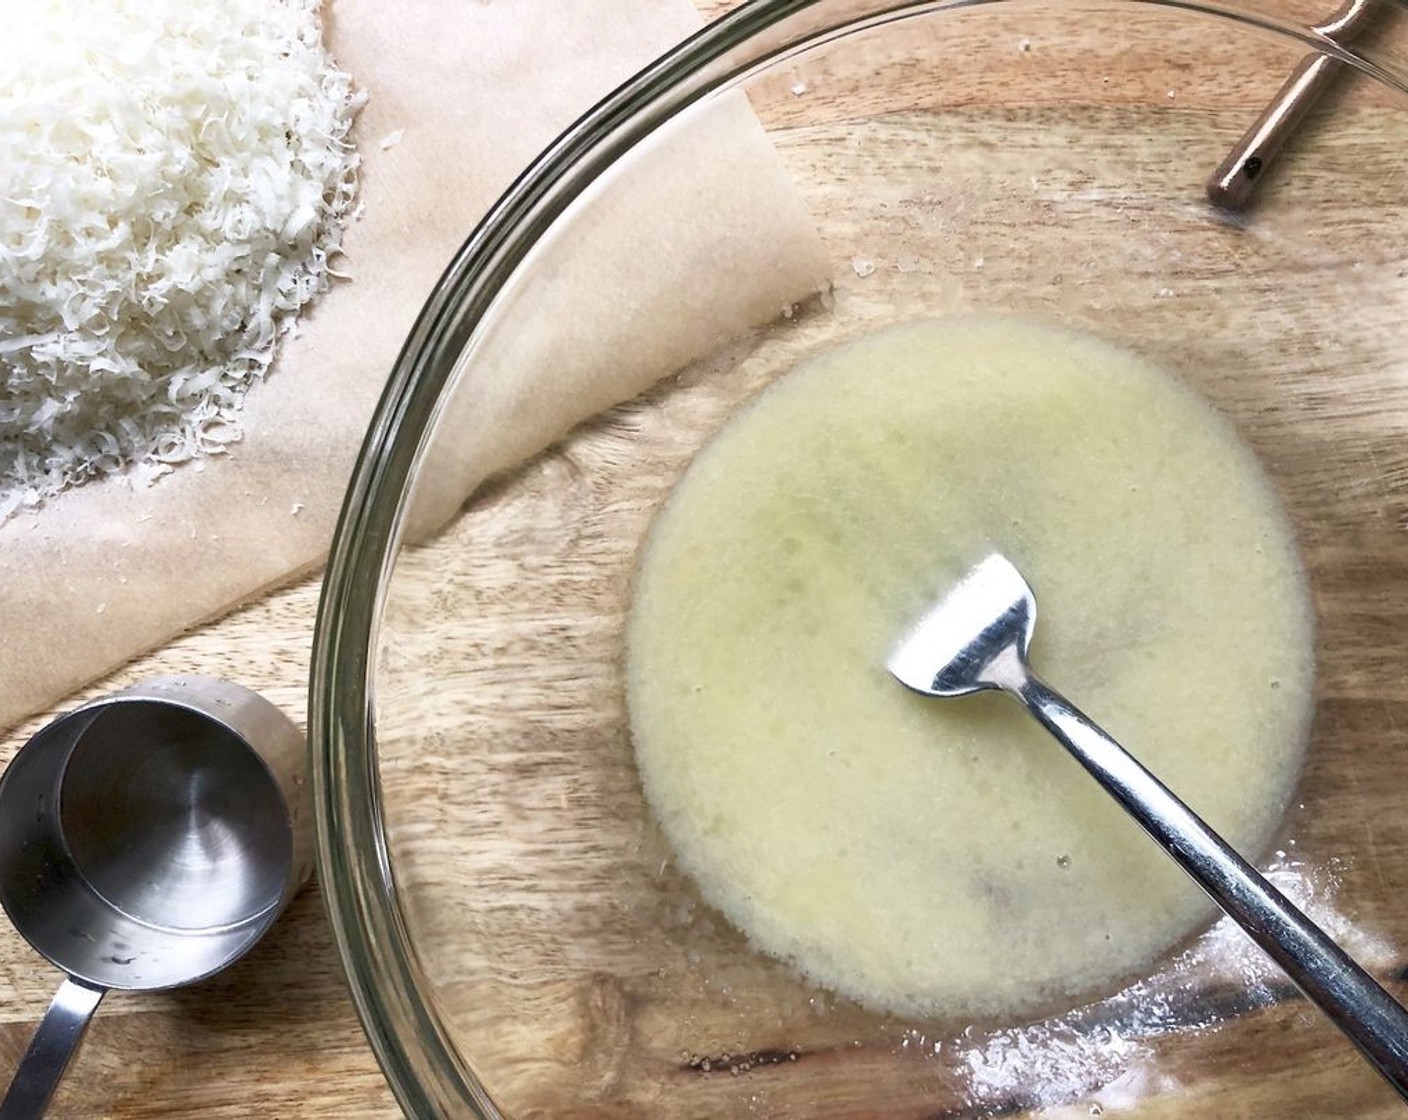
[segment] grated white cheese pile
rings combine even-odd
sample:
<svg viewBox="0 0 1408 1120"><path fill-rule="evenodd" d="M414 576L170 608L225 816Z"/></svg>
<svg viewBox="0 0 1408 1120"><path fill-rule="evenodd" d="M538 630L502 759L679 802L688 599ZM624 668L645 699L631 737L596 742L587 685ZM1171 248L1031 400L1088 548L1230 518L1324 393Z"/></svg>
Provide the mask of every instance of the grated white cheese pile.
<svg viewBox="0 0 1408 1120"><path fill-rule="evenodd" d="M317 0L0 0L6 45L0 58L0 518L66 487L139 461L166 465L219 450L238 437L243 392L270 366L276 341L306 303L325 288L355 194L358 159L348 132L363 99L323 46Z"/></svg>

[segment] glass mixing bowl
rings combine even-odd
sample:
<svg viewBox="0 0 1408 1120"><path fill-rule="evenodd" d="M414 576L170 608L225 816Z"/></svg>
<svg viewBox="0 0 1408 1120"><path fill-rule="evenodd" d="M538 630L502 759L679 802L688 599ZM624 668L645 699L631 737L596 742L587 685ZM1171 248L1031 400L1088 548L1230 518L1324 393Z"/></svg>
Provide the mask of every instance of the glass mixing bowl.
<svg viewBox="0 0 1408 1120"><path fill-rule="evenodd" d="M323 886L359 1013L401 1103L411 1116L820 1117L1398 1115L1394 1096L1302 998L1219 923L1119 987L1030 1022L911 1021L872 1013L815 987L757 952L699 899L652 823L634 769L623 692L623 637L638 549L657 510L701 443L759 390L805 357L878 326L922 316L1000 310L1080 327L1149 356L1187 381L1230 417L1266 467L1294 520L1312 584L1318 629L1316 713L1307 763L1278 842L1255 858L1400 997L1408 945L1408 153L1408 9L1384 3L1354 41L1331 42L1318 0L1252 3L782 1L741 6L655 64L576 124L523 176L472 235L430 298L393 373L355 473L329 566L314 659L311 726ZM828 279L742 320L719 317L701 293L757 282L734 221L767 161L719 174L688 138L746 98L811 215ZM1255 206L1236 214L1208 204L1206 179L1309 51L1321 49L1343 73L1274 159L1260 163ZM643 294L596 262L614 237L642 275L675 278ZM663 187L656 154L679 144L686 155Z"/></svg>

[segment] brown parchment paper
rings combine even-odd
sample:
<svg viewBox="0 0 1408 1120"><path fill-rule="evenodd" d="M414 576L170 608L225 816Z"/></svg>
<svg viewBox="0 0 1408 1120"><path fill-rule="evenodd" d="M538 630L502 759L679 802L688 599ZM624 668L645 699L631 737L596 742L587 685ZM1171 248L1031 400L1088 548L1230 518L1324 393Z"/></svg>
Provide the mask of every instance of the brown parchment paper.
<svg viewBox="0 0 1408 1120"><path fill-rule="evenodd" d="M6 589L0 601L0 726L8 727L132 656L318 565L325 556L348 476L384 379L427 293L477 219L529 160L589 105L700 23L688 0L523 0L465 3L454 0L338 0L325 15L331 49L371 96L358 122L364 212L345 238L351 281L335 283L284 344L267 380L248 394L244 439L223 456L185 465L153 484L122 477L86 485L0 526ZM486 475L533 454L591 412L636 393L730 331L770 318L823 283L825 261L812 228L758 125L742 101L722 107L631 176L620 200L594 208L579 240L558 245L548 303L592 287L601 305L537 319L544 329L514 342L475 372L474 395L485 403L453 418L463 435L416 506L422 528L449 514ZM594 333L604 309L623 305L655 324L648 334L628 329Z"/></svg>

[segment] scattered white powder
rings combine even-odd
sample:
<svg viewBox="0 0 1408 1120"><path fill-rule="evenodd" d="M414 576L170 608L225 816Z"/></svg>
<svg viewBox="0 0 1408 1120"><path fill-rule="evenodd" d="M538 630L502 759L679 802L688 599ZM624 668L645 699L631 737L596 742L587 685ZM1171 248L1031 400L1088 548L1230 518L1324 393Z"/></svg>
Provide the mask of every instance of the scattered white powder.
<svg viewBox="0 0 1408 1120"><path fill-rule="evenodd" d="M1089 1101L1092 1116L1131 1109L1150 1094L1176 1089L1157 1068L1150 1040L1173 1033L1217 1030L1231 1013L1274 1003L1290 983L1230 918L1223 918L1157 973L1100 1002L1037 1023L980 1036L968 1033L951 1048L912 1032L902 1045L946 1054L961 1068L974 1109L996 1115L1017 1103L1024 1109L1052 1108L1079 1100ZM1272 883L1371 972L1392 964L1392 947L1354 927L1331 903L1339 883L1334 868L1313 868L1282 850L1266 874ZM1211 990L1229 993L1221 1006L1196 994Z"/></svg>
<svg viewBox="0 0 1408 1120"><path fill-rule="evenodd" d="M315 0L0 0L6 44L0 60L0 519L78 482L140 462L170 464L220 450L239 437L238 414L244 391L271 364L276 341L307 302L328 285L328 257L338 251L354 197L358 160L348 133L363 98L324 50Z"/></svg>

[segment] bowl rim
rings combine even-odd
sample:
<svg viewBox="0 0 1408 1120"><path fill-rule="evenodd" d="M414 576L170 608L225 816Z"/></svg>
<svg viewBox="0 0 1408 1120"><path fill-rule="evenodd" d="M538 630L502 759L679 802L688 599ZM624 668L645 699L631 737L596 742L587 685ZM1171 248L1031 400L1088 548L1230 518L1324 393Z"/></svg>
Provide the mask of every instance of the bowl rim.
<svg viewBox="0 0 1408 1120"><path fill-rule="evenodd" d="M399 1105L412 1120L427 1120L465 1112L484 1120L503 1116L455 1045L433 997L402 912L385 826L377 766L373 656L387 581L400 543L407 488L457 360L525 259L561 216L615 161L692 106L801 51L885 23L943 11L1014 4L1024 0L748 0L661 55L569 126L521 173L473 229L434 285L393 365L355 462L331 543L315 624L309 680L308 736L318 878L338 955L360 1022ZM1328 40L1313 28L1291 27L1255 10L1259 0L1106 0L1111 4L1178 10L1217 17L1300 40L1388 84L1408 91L1408 75ZM1408 0L1381 0L1406 9Z"/></svg>

